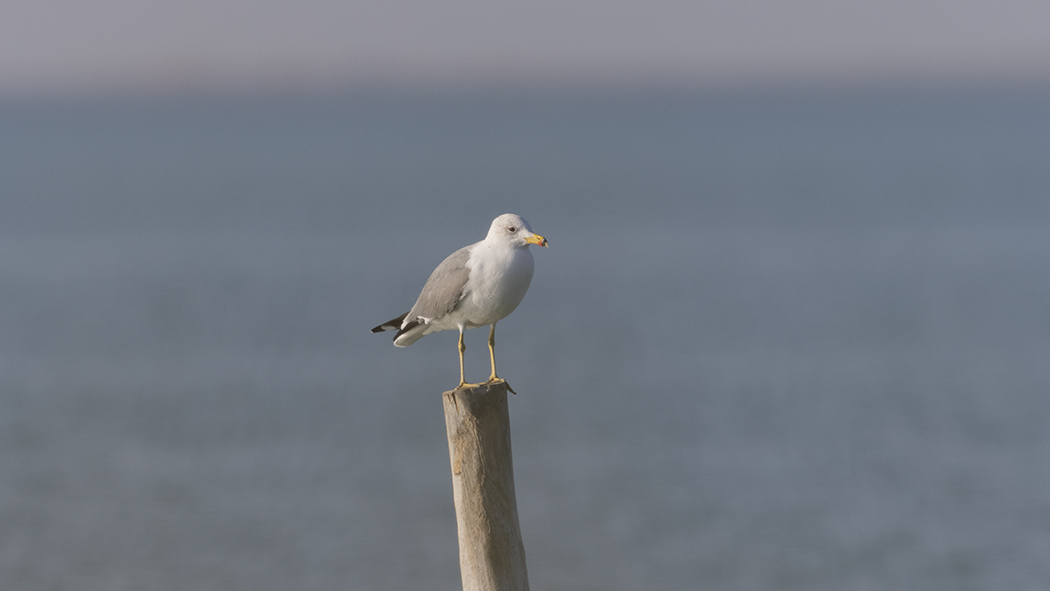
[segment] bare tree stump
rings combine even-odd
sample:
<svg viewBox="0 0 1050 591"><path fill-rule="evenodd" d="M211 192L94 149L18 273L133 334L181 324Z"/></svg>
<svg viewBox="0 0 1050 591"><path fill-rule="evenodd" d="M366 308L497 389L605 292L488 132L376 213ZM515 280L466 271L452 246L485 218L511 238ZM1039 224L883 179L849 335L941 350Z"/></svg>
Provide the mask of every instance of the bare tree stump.
<svg viewBox="0 0 1050 591"><path fill-rule="evenodd" d="M461 574L464 591L528 591L528 584L524 548L521 538L516 506L506 382L498 382L444 392L443 398L452 472L454 497L457 520Z"/></svg>

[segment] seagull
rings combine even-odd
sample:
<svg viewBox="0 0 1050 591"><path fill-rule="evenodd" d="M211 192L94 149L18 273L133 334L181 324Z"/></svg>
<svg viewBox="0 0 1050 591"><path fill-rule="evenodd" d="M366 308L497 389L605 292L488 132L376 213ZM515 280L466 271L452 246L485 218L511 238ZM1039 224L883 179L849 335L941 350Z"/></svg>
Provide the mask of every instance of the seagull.
<svg viewBox="0 0 1050 591"><path fill-rule="evenodd" d="M496 323L510 314L520 304L530 284L534 269L533 256L528 247L532 245L548 247L545 237L534 233L526 220L517 214L503 214L493 220L485 239L455 251L437 266L424 286L414 306L404 314L372 329L372 334L395 329L394 346L407 347L429 333L458 329L460 380L457 389L482 385L467 383L464 376L464 330L488 325L490 329L488 344L490 354L491 374L487 383L502 381L496 373L494 349Z"/></svg>

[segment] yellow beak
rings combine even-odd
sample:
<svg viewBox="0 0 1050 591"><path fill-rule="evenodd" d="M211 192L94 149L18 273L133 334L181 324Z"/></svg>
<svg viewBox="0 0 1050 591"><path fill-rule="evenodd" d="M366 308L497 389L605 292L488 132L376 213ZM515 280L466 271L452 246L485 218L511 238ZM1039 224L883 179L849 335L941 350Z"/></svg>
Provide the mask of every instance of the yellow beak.
<svg viewBox="0 0 1050 591"><path fill-rule="evenodd" d="M539 246L548 247L548 243L546 239L542 236L537 234L532 234L525 239L526 242L530 244L534 244Z"/></svg>

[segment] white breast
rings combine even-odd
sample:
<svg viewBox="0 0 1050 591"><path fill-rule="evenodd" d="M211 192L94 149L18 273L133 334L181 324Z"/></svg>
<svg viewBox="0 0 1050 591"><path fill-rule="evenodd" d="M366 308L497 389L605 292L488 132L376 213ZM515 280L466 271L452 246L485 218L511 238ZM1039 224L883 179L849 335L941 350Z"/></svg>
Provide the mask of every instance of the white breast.
<svg viewBox="0 0 1050 591"><path fill-rule="evenodd" d="M459 309L468 327L478 327L494 323L510 314L519 305L528 289L533 274L534 264L532 253L526 248L492 248L480 242L472 253L467 265L470 270L470 276L465 287L466 295Z"/></svg>

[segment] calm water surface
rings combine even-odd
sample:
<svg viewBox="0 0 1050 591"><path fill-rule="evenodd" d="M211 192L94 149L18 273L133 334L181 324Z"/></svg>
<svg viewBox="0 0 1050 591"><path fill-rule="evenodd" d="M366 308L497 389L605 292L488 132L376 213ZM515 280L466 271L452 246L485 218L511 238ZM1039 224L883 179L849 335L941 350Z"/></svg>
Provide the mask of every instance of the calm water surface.
<svg viewBox="0 0 1050 591"><path fill-rule="evenodd" d="M1043 95L754 96L343 97L18 104L0 105L0 578L4 589L151 590L458 589L455 525L440 396L458 377L454 333L437 333L402 351L367 329L408 309L430 271L449 251L482 238L492 217L508 211L523 214L552 246L535 252L537 271L519 311L498 325L499 368L519 393L511 402L519 511L533 588L572 590L1037 590L1050 586L1050 104ZM468 332L468 380L486 376L485 331Z"/></svg>

